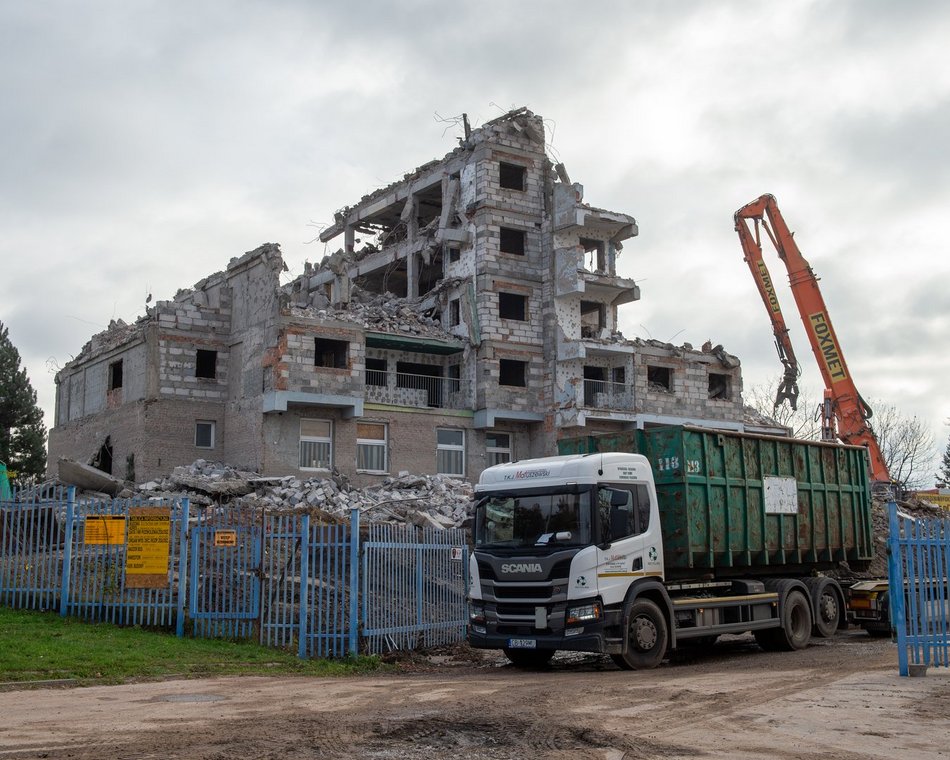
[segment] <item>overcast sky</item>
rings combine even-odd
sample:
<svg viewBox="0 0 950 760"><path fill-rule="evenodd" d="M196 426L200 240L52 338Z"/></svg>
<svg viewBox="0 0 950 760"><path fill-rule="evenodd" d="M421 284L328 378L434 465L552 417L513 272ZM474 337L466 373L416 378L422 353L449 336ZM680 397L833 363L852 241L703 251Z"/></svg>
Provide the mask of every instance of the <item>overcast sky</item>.
<svg viewBox="0 0 950 760"><path fill-rule="evenodd" d="M150 2L0 3L0 226L0 317L21 354L51 425L55 371L115 317L130 322L143 313L145 298L166 299L264 242L280 242L292 277L327 251L313 239L337 209L455 147L460 130L450 120L466 111L474 126L522 104L545 117L550 152L584 188L587 203L636 216L641 234L625 246L618 268L641 285L642 300L620 310L625 335L699 345L709 339L742 358L746 389L780 375L769 323L733 231L734 210L765 192L773 193L817 275L851 370L862 393L929 421L942 451L950 412L950 303L947 219L950 208L950 66L944 64L950 32L950 3L871 0L764 3L734 2L427 2ZM803 369L802 384L817 394L821 381L786 285L779 290ZM784 268L769 249L765 253L777 284L786 283Z"/></svg>

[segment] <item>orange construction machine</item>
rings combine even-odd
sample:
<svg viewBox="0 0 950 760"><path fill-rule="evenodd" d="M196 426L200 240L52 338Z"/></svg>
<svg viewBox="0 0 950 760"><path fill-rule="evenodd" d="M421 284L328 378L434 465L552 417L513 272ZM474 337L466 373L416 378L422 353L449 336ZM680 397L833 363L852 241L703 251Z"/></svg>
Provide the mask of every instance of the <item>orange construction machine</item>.
<svg viewBox="0 0 950 760"><path fill-rule="evenodd" d="M739 209L735 214L735 228L739 236L745 257L772 322L779 357L785 369L775 401L776 408L786 399L794 409L797 405L799 368L789 337L788 331L762 251L760 229L764 229L788 271L790 285L825 384L824 400L822 405L823 439L865 446L869 453L872 481L889 482L889 472L879 445L868 421L873 412L859 394L853 381L818 285L818 280L808 262L801 253L779 210L774 196L766 194Z"/></svg>

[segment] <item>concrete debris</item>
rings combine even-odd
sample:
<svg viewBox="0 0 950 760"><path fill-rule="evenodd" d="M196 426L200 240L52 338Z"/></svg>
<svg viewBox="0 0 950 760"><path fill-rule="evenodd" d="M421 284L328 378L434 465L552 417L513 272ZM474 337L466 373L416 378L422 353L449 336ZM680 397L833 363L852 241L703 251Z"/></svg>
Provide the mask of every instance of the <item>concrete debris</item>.
<svg viewBox="0 0 950 760"><path fill-rule="evenodd" d="M87 491L99 491L110 497L119 495L126 486L125 482L89 465L83 464L67 458L59 458L58 463L58 476L61 483L72 485Z"/></svg>

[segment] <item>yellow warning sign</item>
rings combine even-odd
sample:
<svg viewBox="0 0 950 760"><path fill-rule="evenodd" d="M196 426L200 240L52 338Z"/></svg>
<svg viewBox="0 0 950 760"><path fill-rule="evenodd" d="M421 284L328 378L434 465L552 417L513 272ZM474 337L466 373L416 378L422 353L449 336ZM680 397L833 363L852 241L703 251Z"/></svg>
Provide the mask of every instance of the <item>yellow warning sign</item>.
<svg viewBox="0 0 950 760"><path fill-rule="evenodd" d="M234 530L214 530L214 546L219 547L233 547L237 546L237 532Z"/></svg>
<svg viewBox="0 0 950 760"><path fill-rule="evenodd" d="M125 531L126 523L124 515L90 515L84 520L83 542L87 545L121 545L125 543Z"/></svg>
<svg viewBox="0 0 950 760"><path fill-rule="evenodd" d="M126 588L162 588L168 585L170 530L170 509L161 507L130 507L128 518L128 530L125 566Z"/></svg>
<svg viewBox="0 0 950 760"><path fill-rule="evenodd" d="M930 503L937 506L950 510L950 494L938 494L922 492L915 493L916 498Z"/></svg>

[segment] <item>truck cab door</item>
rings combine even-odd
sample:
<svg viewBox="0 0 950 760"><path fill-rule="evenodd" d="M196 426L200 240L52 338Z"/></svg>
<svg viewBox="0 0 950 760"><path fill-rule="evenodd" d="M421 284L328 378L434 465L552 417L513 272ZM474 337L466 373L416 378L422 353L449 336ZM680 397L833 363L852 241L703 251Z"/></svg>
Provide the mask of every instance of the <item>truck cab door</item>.
<svg viewBox="0 0 950 760"><path fill-rule="evenodd" d="M598 546L598 587L605 604L618 603L622 601L630 584L637 578L649 575L662 576L662 548L658 541L659 533L656 527L651 524L651 493L645 483L619 483L599 485L597 494L599 539Z"/></svg>

